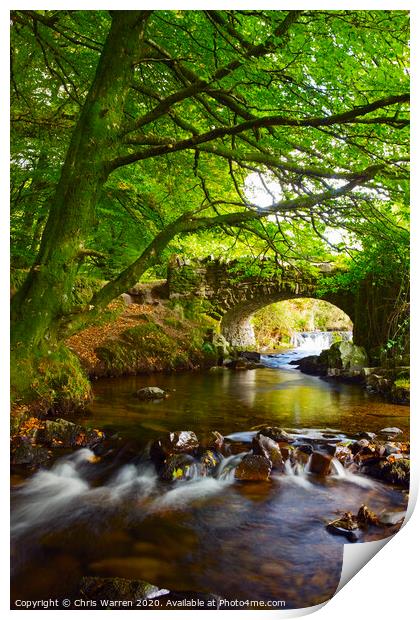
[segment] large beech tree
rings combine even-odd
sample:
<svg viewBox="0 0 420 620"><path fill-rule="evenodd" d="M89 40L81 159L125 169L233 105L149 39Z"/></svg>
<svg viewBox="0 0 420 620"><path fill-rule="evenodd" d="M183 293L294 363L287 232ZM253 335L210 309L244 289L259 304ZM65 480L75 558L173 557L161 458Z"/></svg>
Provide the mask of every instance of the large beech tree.
<svg viewBox="0 0 420 620"><path fill-rule="evenodd" d="M17 204L17 220L31 223L37 253L26 279L12 301L12 345L17 355L52 346L97 318L110 301L135 283L176 236L210 228L225 230L242 227L249 231L268 216L277 217L277 225L293 220L309 221L316 229L330 222L346 227L346 221L361 229L373 220L390 220L391 209L406 202L408 119L408 14L402 11L234 11L13 11L12 16L12 152ZM154 235L135 260L97 292L86 306L74 306L72 290L81 261L93 253L88 244L97 223L97 208L105 195L112 199L116 181L123 188L126 171L135 171L141 193L141 178L160 179L171 164L179 172L176 190L169 194ZM244 192L244 181L251 172L272 176L281 188L281 197L273 196L272 205L263 209L252 203ZM39 170L50 166L50 182L44 205L38 205ZM32 170L30 181L18 181L28 167ZM148 220L139 216L139 237ZM22 202L22 186L26 192L26 202ZM382 196L380 209L374 196Z"/></svg>

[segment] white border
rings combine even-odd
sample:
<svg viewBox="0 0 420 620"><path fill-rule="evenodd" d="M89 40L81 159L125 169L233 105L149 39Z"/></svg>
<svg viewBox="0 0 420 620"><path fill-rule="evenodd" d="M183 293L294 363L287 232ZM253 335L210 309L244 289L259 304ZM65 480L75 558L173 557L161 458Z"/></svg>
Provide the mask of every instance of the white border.
<svg viewBox="0 0 420 620"><path fill-rule="evenodd" d="M1 413L4 426L1 456L2 503L8 496L8 479L9 456L8 441L9 401L8 396L9 374L7 356L9 337L8 321L9 287L9 259L7 198L8 194L8 172L9 162L6 129L9 123L6 96L8 92L9 54L8 48L9 10L13 8L26 9L133 9L152 7L156 9L248 9L257 7L274 10L283 10L291 8L308 9L347 9L362 10L411 9L413 51L412 56L414 71L412 92L413 100L412 145L419 141L418 101L418 60L419 20L420 12L414 0L370 2L348 0L345 4L330 1L291 3L266 1L257 3L253 1L231 2L222 1L202 2L141 2L65 2L61 0L40 2L35 0L31 2L19 1L7 4L0 9L1 80L2 88L1 122L3 145L0 151L0 175L2 203L0 209L0 229L3 237L0 246L0 341L4 350L0 359L4 366L1 374L4 379L4 385L1 391ZM295 617L317 611L318 620L352 620L356 617L367 618L379 618L404 617L409 620L414 617L413 609L418 607L416 596L418 587L418 579L416 574L418 559L418 535L420 520L419 510L416 510L407 524L378 554L351 579L351 584L343 588L327 604L304 610L276 611L253 611L253 618L273 618L275 613L285 617ZM417 311L418 293L417 285L419 216L417 204L419 194L417 167L412 174L412 274L414 317L412 331L412 344L420 342L420 325ZM9 525L8 515L4 508L2 512L1 532L4 537L2 548L0 606L7 615L24 613L9 610L9 575L7 554ZM410 491L410 507L412 511L417 493L419 474L419 414L413 406L411 421L411 434L415 449L412 455L412 485ZM417 352L412 350L412 401L418 402L418 379L419 357ZM152 613L175 619L195 612L170 611ZM345 545L346 556L354 554L360 558L362 545ZM243 616L243 612L230 611L222 612L234 620ZM108 611L107 617L120 615L126 612ZM207 611L206 618L216 614L220 618L220 612ZM83 612L59 611L55 614L77 613L80 617ZM417 163L417 149L413 149L413 161ZM103 612L88 611L89 618ZM37 615L45 613L36 610Z"/></svg>

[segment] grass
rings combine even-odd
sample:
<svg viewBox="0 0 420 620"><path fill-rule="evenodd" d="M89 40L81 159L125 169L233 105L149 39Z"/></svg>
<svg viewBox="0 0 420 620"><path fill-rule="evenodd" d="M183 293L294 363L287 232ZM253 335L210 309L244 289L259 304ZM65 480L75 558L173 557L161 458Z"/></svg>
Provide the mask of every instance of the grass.
<svg viewBox="0 0 420 620"><path fill-rule="evenodd" d="M82 369L78 358L71 351L62 345L33 355L22 355L18 357L12 352L11 357L11 395L12 405L20 405L36 401L40 404L40 409L53 410L57 413L65 414L72 410L83 407L91 397L91 387L86 375Z"/></svg>

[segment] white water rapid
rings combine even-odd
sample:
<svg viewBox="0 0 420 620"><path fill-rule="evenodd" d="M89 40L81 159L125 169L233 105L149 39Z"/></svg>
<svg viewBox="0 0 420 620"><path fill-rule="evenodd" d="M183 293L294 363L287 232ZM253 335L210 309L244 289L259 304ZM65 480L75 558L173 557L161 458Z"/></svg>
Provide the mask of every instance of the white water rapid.
<svg viewBox="0 0 420 620"><path fill-rule="evenodd" d="M306 332L295 332L291 339L292 346L299 351L310 352L314 354L318 353L325 349L328 349L334 342L339 340L348 341L352 338L352 331L308 331Z"/></svg>

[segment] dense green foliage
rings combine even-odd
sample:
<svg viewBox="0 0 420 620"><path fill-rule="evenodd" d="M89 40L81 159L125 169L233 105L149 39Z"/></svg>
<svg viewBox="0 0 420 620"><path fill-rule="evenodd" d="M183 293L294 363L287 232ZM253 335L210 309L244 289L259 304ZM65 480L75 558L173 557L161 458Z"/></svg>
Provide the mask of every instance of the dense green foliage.
<svg viewBox="0 0 420 620"><path fill-rule="evenodd" d="M43 354L100 317L110 301L147 275L163 277L170 254L181 253L191 257L215 256L251 259L265 257L276 270L283 263L310 270L313 262L349 263L351 279L388 277L379 260L394 269L397 254L399 283L404 289L407 271L408 183L409 20L407 11L261 11L60 11L24 10L11 12L11 90L12 94L11 195L12 264L28 274L12 300L12 347L16 360L36 352ZM108 281L88 298L74 298L79 276ZM394 332L404 319L397 318Z"/></svg>

